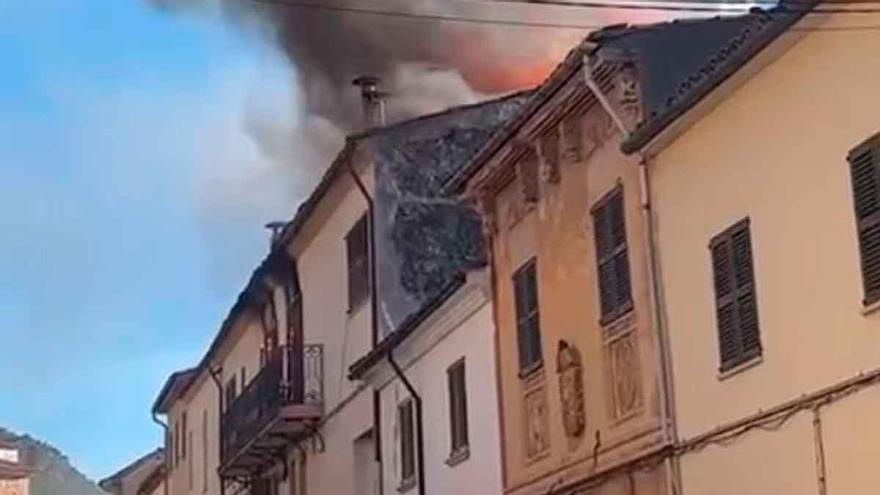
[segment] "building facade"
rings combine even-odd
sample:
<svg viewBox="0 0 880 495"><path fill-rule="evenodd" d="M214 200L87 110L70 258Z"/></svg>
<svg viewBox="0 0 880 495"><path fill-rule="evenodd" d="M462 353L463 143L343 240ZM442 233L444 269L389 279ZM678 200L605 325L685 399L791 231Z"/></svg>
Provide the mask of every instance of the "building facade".
<svg viewBox="0 0 880 495"><path fill-rule="evenodd" d="M864 494L876 492L880 474L873 464L880 444L880 430L872 419L880 400L877 289L878 140L877 93L880 71L870 58L880 46L880 38L860 26L877 23L876 14L802 14L808 5L791 3L798 8L748 16L716 65L700 83L691 85L659 118L631 136L626 148L648 159L666 311L674 368L681 494Z"/></svg>
<svg viewBox="0 0 880 495"><path fill-rule="evenodd" d="M29 495L30 484L29 479L31 470L25 466L21 464L18 447L14 444L0 441L0 495Z"/></svg>
<svg viewBox="0 0 880 495"><path fill-rule="evenodd" d="M623 134L642 118L638 73L634 65L601 56L593 42L587 41L573 50L536 93L524 110L481 151L459 182L482 207L490 240L495 320L498 326L498 364L501 446L504 458L504 494L574 493L667 493L670 469L665 455L670 446L669 418L659 346L645 232L639 163L618 150Z"/></svg>
<svg viewBox="0 0 880 495"><path fill-rule="evenodd" d="M374 146L380 169L377 202L378 217L395 219L377 232L379 279L378 306L386 308L381 341L351 367L351 377L369 385L377 395L377 426L382 442L380 452L382 493L499 493L501 489L501 457L499 448L497 387L494 356L496 352L490 281L485 255L485 241L478 212L471 203L451 194L442 187L468 164L471 158L524 103L528 94L519 94L428 116L385 130Z"/></svg>

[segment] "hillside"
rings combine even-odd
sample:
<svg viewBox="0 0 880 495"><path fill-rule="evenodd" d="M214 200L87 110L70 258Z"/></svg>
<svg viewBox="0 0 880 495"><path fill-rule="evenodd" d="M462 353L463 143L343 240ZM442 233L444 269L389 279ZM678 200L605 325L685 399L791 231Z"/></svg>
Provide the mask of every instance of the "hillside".
<svg viewBox="0 0 880 495"><path fill-rule="evenodd" d="M18 443L22 464L30 467L35 471L31 478L30 495L106 495L97 485L71 466L66 456L53 446L26 435L18 435L0 426L0 440L8 440Z"/></svg>

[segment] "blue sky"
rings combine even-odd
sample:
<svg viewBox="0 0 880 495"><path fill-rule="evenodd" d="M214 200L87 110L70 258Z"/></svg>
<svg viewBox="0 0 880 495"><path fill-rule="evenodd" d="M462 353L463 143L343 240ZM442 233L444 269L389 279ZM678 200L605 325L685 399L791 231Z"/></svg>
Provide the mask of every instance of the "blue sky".
<svg viewBox="0 0 880 495"><path fill-rule="evenodd" d="M0 425L49 441L68 454L77 468L97 479L160 443L160 429L149 420L150 405L168 372L196 363L250 271L266 251L267 236L261 225L269 220L289 218L316 172L300 170L290 160L267 159L248 131L248 121L286 136L296 118L292 72L256 29L236 28L209 15L179 15L155 10L144 0L0 0L0 239Z"/></svg>

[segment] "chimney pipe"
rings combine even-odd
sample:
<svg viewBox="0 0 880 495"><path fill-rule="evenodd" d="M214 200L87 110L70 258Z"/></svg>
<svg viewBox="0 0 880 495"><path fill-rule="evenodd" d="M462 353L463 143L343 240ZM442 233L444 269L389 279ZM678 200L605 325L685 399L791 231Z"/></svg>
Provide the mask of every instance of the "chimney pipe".
<svg viewBox="0 0 880 495"><path fill-rule="evenodd" d="M378 90L378 86L381 81L378 77L368 75L364 75L353 80L352 84L361 88L361 93L364 124L366 129L383 126L386 124L385 107L384 99L387 94Z"/></svg>
<svg viewBox="0 0 880 495"><path fill-rule="evenodd" d="M270 248L274 246L280 237L286 224L285 222L277 221L266 223L264 227L270 230Z"/></svg>

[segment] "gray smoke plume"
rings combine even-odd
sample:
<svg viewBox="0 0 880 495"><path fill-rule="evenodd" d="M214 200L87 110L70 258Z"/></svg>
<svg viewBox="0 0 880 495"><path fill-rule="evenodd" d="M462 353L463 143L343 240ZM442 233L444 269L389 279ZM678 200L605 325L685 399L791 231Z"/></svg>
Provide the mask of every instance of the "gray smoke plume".
<svg viewBox="0 0 880 495"><path fill-rule="evenodd" d="M289 58L297 71L299 85L304 95L305 113L325 118L346 132L354 131L361 123L359 94L350 86L356 76L367 74L382 77L384 90L389 91L388 114L392 121L458 104L471 102L482 97L535 85L546 75L564 51L586 34L587 30L514 26L491 23L463 23L421 18L425 15L526 21L531 20L583 25L597 24L595 19L580 9L565 9L485 0L394 0L372 1L312 0L305 2L289 2L285 0L150 0L155 4L166 8L219 10L224 16L237 22L262 23L270 27L270 35ZM317 5L400 12L413 16L403 18L313 8ZM313 7L296 6L303 3Z"/></svg>

